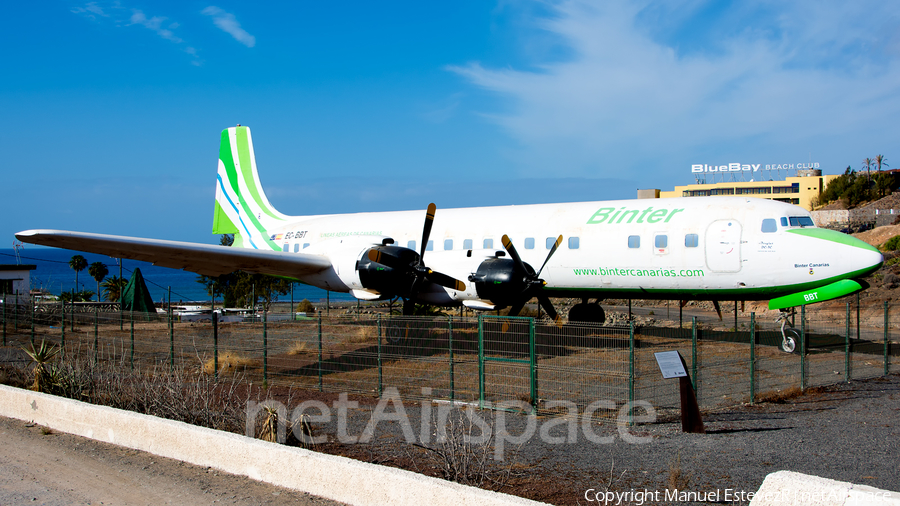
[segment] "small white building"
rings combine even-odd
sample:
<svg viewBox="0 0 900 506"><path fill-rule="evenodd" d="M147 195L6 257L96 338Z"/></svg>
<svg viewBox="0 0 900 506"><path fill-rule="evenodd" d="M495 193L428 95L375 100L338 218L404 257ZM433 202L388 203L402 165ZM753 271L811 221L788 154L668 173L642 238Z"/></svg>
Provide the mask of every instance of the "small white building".
<svg viewBox="0 0 900 506"><path fill-rule="evenodd" d="M0 297L11 300L11 296L19 295L20 299L29 300L31 287L30 276L30 272L36 269L36 265L28 264L0 264Z"/></svg>

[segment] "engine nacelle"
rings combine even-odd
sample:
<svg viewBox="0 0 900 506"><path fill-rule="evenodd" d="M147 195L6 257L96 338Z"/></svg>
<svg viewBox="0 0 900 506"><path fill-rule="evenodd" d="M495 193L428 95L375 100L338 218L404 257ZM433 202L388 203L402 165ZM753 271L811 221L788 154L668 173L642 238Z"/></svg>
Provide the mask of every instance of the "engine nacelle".
<svg viewBox="0 0 900 506"><path fill-rule="evenodd" d="M480 263L475 273L469 276L469 281L474 283L477 294L479 298L490 301L501 306L511 305L520 299L522 295L529 286L528 278L516 269L514 260L504 258L489 258ZM528 274L534 275L534 270L529 264L525 263Z"/></svg>
<svg viewBox="0 0 900 506"><path fill-rule="evenodd" d="M368 256L369 249L373 249L398 258L406 265L411 265L418 260L419 254L414 250L403 247L388 245L378 245L371 248L367 248L359 259L355 267L358 278L362 286L366 289L374 291L385 295L407 297L411 294L415 278L414 272L409 269L393 268L371 261Z"/></svg>

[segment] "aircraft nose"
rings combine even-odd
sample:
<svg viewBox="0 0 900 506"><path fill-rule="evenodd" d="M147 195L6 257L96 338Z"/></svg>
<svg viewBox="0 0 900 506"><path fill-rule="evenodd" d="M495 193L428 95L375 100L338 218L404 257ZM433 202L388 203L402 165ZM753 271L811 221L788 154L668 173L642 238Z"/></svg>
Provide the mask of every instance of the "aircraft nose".
<svg viewBox="0 0 900 506"><path fill-rule="evenodd" d="M863 277L877 270L883 265L884 259L883 254L878 249L859 239L847 235L845 239L845 244L855 247L851 254L863 271L858 277Z"/></svg>

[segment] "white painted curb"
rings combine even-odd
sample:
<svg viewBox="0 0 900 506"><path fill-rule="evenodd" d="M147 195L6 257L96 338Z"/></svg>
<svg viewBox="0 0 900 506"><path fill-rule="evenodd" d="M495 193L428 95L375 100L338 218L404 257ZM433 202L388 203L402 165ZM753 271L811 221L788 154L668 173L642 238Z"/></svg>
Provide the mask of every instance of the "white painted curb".
<svg viewBox="0 0 900 506"><path fill-rule="evenodd" d="M900 493L882 490L867 486L838 481L789 471L779 471L768 475L749 505L753 506L894 506L900 506Z"/></svg>
<svg viewBox="0 0 900 506"><path fill-rule="evenodd" d="M239 435L195 426L184 423L0 385L0 415L36 423L61 431L239 475L338 501L360 506L403 505L536 505L545 504L513 496L484 490L417 474L408 471L361 462L355 460L267 442Z"/></svg>

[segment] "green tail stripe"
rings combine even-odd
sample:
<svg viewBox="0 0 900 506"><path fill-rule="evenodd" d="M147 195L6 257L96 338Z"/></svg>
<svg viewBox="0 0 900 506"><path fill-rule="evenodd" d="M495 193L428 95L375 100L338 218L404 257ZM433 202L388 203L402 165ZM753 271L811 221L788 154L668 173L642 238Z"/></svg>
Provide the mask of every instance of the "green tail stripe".
<svg viewBox="0 0 900 506"><path fill-rule="evenodd" d="M213 231L213 234L239 234L240 231L234 224L221 207L217 200L215 203Z"/></svg>
<svg viewBox="0 0 900 506"><path fill-rule="evenodd" d="M254 177L250 154L250 149L247 135L248 129L245 127L236 128L236 137L238 153L240 160L242 175L245 183L250 192L253 199L263 212L272 217L280 220L281 218L274 213L272 211L260 195L259 189L256 184L256 178Z"/></svg>

